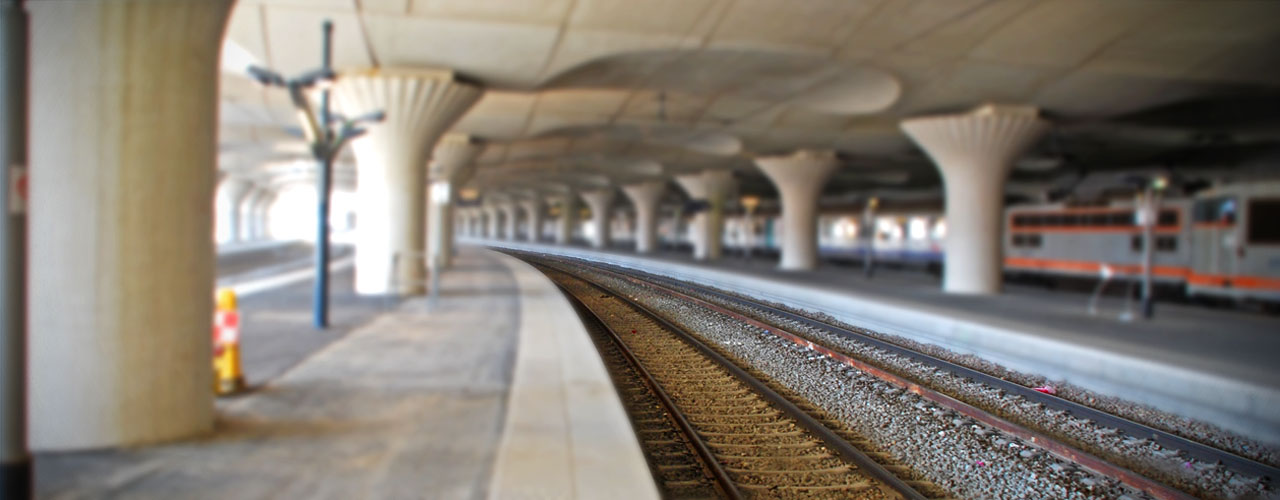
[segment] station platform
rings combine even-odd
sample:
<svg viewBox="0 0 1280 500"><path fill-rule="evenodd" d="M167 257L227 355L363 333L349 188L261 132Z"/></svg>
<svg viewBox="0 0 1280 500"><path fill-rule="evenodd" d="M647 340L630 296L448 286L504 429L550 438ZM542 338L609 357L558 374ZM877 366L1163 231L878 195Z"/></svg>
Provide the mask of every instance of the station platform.
<svg viewBox="0 0 1280 500"><path fill-rule="evenodd" d="M1158 303L1154 319L1121 320L1125 300L1112 296L1099 301L1096 314L1088 313L1089 294L1010 284L997 296L967 296L942 293L939 278L921 271L878 270L871 279L864 276L861 268L824 263L815 271L778 271L776 259L728 255L713 262L695 261L689 253L661 252L643 256L624 250L596 250L583 247L468 239L469 244L579 257L698 283L832 316L843 322L937 346L964 355L972 355L1019 372L1041 376L1208 423L1272 445L1280 442L1280 318L1254 312L1222 310L1186 304Z"/></svg>
<svg viewBox="0 0 1280 500"><path fill-rule="evenodd" d="M154 446L81 452L36 454L36 495L42 498L584 498L640 499L657 498L656 489L627 417L591 341L569 303L543 274L515 259L486 249L468 248L459 253L454 267L441 275L441 291L434 302L425 297L389 301L338 294L334 299L335 329L308 338L301 330L309 318L299 300L308 295L308 282L261 293L243 303L245 328L246 373L253 388L245 394L219 400L217 429L208 437ZM351 270L335 273L334 290L350 284ZM271 359L251 359L254 349L272 351ZM251 334L254 323L274 325Z"/></svg>

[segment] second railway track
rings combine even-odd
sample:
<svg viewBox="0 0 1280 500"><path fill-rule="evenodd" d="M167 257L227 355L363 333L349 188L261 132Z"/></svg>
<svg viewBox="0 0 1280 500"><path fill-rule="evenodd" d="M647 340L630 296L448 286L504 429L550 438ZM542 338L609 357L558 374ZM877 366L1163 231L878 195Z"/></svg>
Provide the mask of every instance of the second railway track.
<svg viewBox="0 0 1280 500"><path fill-rule="evenodd" d="M936 498L946 494L934 485L920 482L909 484L811 415L817 408L800 408L689 335L627 299L559 271L543 269L588 312L586 318L628 408L664 494L674 498L696 498L712 492L731 498ZM701 468L687 457L700 455Z"/></svg>
<svg viewBox="0 0 1280 500"><path fill-rule="evenodd" d="M1025 492L1027 498L1043 497L1068 498L1122 497L1188 498L1185 493L1151 480L1111 461L1116 454L1103 459L1035 430L1030 430L918 384L883 370L877 366L858 361L806 333L793 334L788 331L805 332L805 328L831 330L840 328L790 311L688 284L593 265L583 262L541 258L534 259L574 274L593 276L606 288L646 304L678 324L689 325L726 323L739 325L719 334L713 333L707 343L718 346L729 357L756 356L753 351L778 351L765 357L791 357L793 361L773 365L773 375L791 382L775 384L783 393L793 388L807 394L792 398L807 410L818 413L836 411L859 404L845 400L864 397L841 394L842 376L829 377L830 373L818 375L819 386L836 384L828 389L813 386L811 375L792 376L789 371L803 372L814 367L799 369L800 365L817 363L819 371L831 372L832 368L820 368L833 362L858 369L842 373L862 381L872 374L876 380L866 380L878 391L901 395L903 389L923 398L913 406L923 412L931 412L934 419L916 417L919 426L932 427L940 439L920 441L934 443L959 438L956 454L982 457L966 466L963 459L949 457L934 444L915 447L908 455L923 450L936 461L950 462L952 468L963 467L963 471L926 472L927 476L967 497L1003 497L1028 486L1044 488ZM1266 485L1267 476L1241 482L1225 468L1234 457L1211 449L1194 449L1190 456L1209 457L1201 477L1216 477L1217 484L1230 484L1234 493L1203 486L1190 486L1195 495L1211 498L1272 498L1273 494ZM1106 425L1105 415L1094 415L1098 421L1077 417L1071 408L1065 409L1029 398L1030 403L1015 403L1023 410L1041 411L1047 415L1066 415L1088 425ZM1156 450L1170 438L1162 434L1129 434L1122 428L1114 439ZM879 423L876 419L845 413L826 420L840 420L859 429L861 433L872 432L865 427L892 427L900 422ZM1020 397L1017 390L995 385L996 398ZM927 372L943 373L949 367L925 363ZM917 358L911 351L891 354L914 362ZM1001 467L992 467L988 459L1000 460L1000 455L1009 458ZM1179 450L1176 455L1161 454L1160 460L1170 461L1188 452ZM978 454L968 447L974 440L972 434L977 434ZM1168 477L1188 476L1189 466ZM958 378L970 384L981 377L964 376ZM876 406L886 402L873 398L863 402ZM1015 480L1005 481L1009 474L1026 476ZM972 486L987 481L995 482L994 486ZM954 423L955 427L937 424L937 420ZM1227 457L1218 464L1211 459L1216 456ZM877 410L882 412L900 403L900 401ZM899 447L894 457L905 460ZM995 468L1005 468L1005 473L994 475ZM686 319L700 315L715 319ZM1047 451L1057 458L1049 458L1039 450ZM797 388L795 380L803 380L802 387ZM747 366L754 362L738 359ZM733 328L746 329L734 334ZM982 449L996 447L990 453ZM1135 427L1145 433L1145 427Z"/></svg>

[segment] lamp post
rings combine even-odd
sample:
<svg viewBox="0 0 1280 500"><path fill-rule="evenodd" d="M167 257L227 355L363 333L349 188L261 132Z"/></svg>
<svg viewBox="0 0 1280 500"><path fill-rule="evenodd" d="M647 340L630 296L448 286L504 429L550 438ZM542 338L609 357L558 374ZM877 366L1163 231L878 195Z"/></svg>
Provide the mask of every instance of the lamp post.
<svg viewBox="0 0 1280 500"><path fill-rule="evenodd" d="M313 292L313 326L319 330L328 327L330 238L329 221L333 160L348 141L365 133L365 129L356 126L362 122L381 122L385 117L384 111L376 111L351 119L331 113L328 86L337 78L332 68L332 21L326 20L323 24L322 67L286 81L279 73L252 65L247 69L251 76L264 85L272 85L286 88L297 111L313 157L317 162L317 231L315 247L315 282ZM320 106L318 110L313 107L305 91L316 86L321 86Z"/></svg>
<svg viewBox="0 0 1280 500"><path fill-rule="evenodd" d="M1138 187L1135 205L1135 218L1142 231L1142 264L1140 313L1144 319L1151 319L1154 314L1153 275L1155 244L1155 229L1159 222L1159 206L1164 190L1168 187L1169 179L1163 175L1156 175L1149 178L1142 176L1133 176L1127 179Z"/></svg>
<svg viewBox="0 0 1280 500"><path fill-rule="evenodd" d="M756 243L755 238L755 221L754 214L760 203L760 197L752 195L745 195L740 198L740 204L744 209L746 222L744 231L745 235L744 248L744 258L750 261Z"/></svg>
<svg viewBox="0 0 1280 500"><path fill-rule="evenodd" d="M875 196L868 199L864 208L863 221L865 244L863 255L863 267L864 275L870 279L873 275L875 263L874 247L876 236L875 214L879 204L879 200Z"/></svg>

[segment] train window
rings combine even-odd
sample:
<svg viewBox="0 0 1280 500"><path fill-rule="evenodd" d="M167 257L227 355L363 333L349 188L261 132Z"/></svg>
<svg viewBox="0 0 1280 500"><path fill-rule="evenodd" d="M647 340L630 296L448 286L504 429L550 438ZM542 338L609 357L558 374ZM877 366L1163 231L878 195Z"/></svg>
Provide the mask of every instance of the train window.
<svg viewBox="0 0 1280 500"><path fill-rule="evenodd" d="M1012 235L1012 244L1014 247L1027 248L1039 248L1042 244L1042 238L1040 234L1024 234L1020 233Z"/></svg>
<svg viewBox="0 0 1280 500"><path fill-rule="evenodd" d="M1165 209L1160 211L1157 220L1157 225L1162 226L1174 226L1178 225L1178 214L1176 210Z"/></svg>
<svg viewBox="0 0 1280 500"><path fill-rule="evenodd" d="M1219 223L1234 224L1235 220L1236 206L1236 202L1234 198L1228 197L1220 197L1218 198L1210 198L1197 201L1193 207L1193 220L1197 223Z"/></svg>
<svg viewBox="0 0 1280 500"><path fill-rule="evenodd" d="M1254 244L1280 244L1280 197L1270 199L1254 199L1249 201L1248 224L1248 242Z"/></svg>
<svg viewBox="0 0 1280 500"><path fill-rule="evenodd" d="M1107 214L1103 213L1098 213L1096 214L1092 214L1088 216L1088 225L1093 226L1107 226L1109 221Z"/></svg>
<svg viewBox="0 0 1280 500"><path fill-rule="evenodd" d="M1177 252L1178 242L1177 236L1164 235L1155 237L1155 248L1157 252ZM1131 241L1131 250L1137 252L1143 251L1143 236L1140 234L1132 236Z"/></svg>
<svg viewBox="0 0 1280 500"><path fill-rule="evenodd" d="M1126 212L1114 212L1108 215L1110 226L1128 226L1133 225L1133 214L1130 212L1124 211Z"/></svg>

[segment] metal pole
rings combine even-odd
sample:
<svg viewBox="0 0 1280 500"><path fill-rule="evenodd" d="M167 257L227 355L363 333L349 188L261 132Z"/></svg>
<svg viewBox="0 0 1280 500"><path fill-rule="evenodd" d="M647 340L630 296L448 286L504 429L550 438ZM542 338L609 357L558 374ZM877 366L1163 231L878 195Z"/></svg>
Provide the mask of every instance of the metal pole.
<svg viewBox="0 0 1280 500"><path fill-rule="evenodd" d="M1143 252L1141 300L1141 313L1144 319L1151 319L1153 315L1152 279L1154 248L1154 230L1158 217L1158 209L1154 191L1151 187L1147 187L1144 193L1143 199L1145 214L1143 232Z"/></svg>
<svg viewBox="0 0 1280 500"><path fill-rule="evenodd" d="M875 261L874 249L876 228L875 221L875 211L877 203L873 198L867 204L864 209L863 226L864 230L865 245L863 255L864 276L868 278L872 277L874 273Z"/></svg>
<svg viewBox="0 0 1280 500"><path fill-rule="evenodd" d="M0 218L0 340L0 497L22 499L32 497L32 468L26 440L26 277L27 216L24 199L12 199L25 189L27 156L27 128L28 20L22 0L0 0L0 163L7 178L4 186L0 186L0 209L5 211Z"/></svg>
<svg viewBox="0 0 1280 500"><path fill-rule="evenodd" d="M331 151L334 140L332 129L330 125L330 102L329 90L322 90L320 112L320 122L322 133L316 140L322 143L314 149L318 157L317 194L317 235L315 245L315 279L313 295L313 326L317 329L324 329L328 327L329 286L329 262L330 258L329 245L329 224L333 151ZM331 46L332 22L327 20L323 24L323 68L327 70L331 68Z"/></svg>

